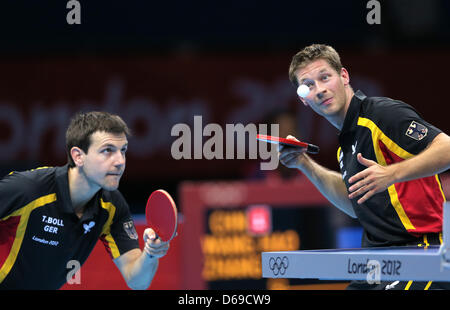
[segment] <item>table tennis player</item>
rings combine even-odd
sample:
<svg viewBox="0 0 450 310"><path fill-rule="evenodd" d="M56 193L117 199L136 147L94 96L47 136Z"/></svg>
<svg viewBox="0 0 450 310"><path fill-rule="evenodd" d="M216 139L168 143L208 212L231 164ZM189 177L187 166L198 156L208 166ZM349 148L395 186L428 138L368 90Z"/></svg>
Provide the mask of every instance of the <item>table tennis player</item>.
<svg viewBox="0 0 450 310"><path fill-rule="evenodd" d="M335 206L353 218L357 218L363 228L362 247L369 247L415 245L424 246L442 243L442 224L443 214L442 205L445 200L438 174L450 168L450 140L449 136L423 119L414 108L403 102L383 97L368 97L358 89L355 93L350 84L350 73L342 66L339 54L332 47L321 44L313 44L299 51L292 59L289 70L290 81L297 87L302 84L309 86L309 92L301 101L327 120L340 131L337 157L340 168L340 173L327 169L316 162L301 149L287 146L280 147L279 159L285 166L298 169L305 174L324 196ZM364 281L358 282L354 281L349 285L348 289L429 289L442 287L443 283L419 282L382 283L370 285ZM293 136L287 137L296 140Z"/></svg>
<svg viewBox="0 0 450 310"><path fill-rule="evenodd" d="M138 238L126 201L118 190L119 182L125 168L125 154L127 150L129 130L124 121L118 116L103 112L78 113L72 119L66 133L66 144L68 155L68 164L61 167L45 167L23 172L12 172L0 181L0 289L58 289L67 282L68 262L74 260L83 265L99 238L103 243L107 251L120 271L129 287L133 289L145 289L150 285L158 266L158 260L168 252L169 243L162 243L151 228L147 228L144 233L145 246L143 250L139 249Z"/></svg>

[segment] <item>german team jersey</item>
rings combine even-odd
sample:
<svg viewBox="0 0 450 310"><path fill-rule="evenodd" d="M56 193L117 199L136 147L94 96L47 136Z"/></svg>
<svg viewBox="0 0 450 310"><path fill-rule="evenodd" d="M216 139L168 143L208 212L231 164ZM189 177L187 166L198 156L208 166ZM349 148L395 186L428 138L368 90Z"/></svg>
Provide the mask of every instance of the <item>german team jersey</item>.
<svg viewBox="0 0 450 310"><path fill-rule="evenodd" d="M367 168L357 161L357 154L361 153L363 157L375 161L379 164L384 166L403 161L416 155L425 149L428 145L441 131L422 119L416 111L409 105L403 102L384 97L366 97L361 91L357 91L353 97L349 106L339 138L338 160L343 179L349 189L348 178ZM427 234L435 233L439 234L442 230L443 209L444 195L438 175L393 184L385 191L376 194L361 205L357 203L358 197L351 200L354 211L364 230L362 243L363 247L376 246L403 245Z"/></svg>
<svg viewBox="0 0 450 310"><path fill-rule="evenodd" d="M61 167L43 168L22 172L12 172L0 181L0 289L58 289L68 280L68 273L73 270L73 262L77 261L80 265L84 263L99 239L103 242L108 253L115 258L132 249L139 247L137 234L126 202L119 191L110 191L100 190L88 203L81 219L74 212L70 198L68 180L68 165Z"/></svg>

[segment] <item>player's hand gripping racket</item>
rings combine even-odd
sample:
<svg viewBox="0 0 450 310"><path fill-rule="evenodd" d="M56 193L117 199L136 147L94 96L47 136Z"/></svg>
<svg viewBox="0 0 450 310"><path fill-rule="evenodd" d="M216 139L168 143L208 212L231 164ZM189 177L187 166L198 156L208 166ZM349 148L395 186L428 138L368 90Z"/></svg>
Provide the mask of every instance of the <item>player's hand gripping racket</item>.
<svg viewBox="0 0 450 310"><path fill-rule="evenodd" d="M176 235L177 231L177 210L176 205L170 194L165 191L160 189L153 192L150 196L147 202L146 207L146 219L147 223L155 232L160 239L164 242L168 242L172 240Z"/></svg>
<svg viewBox="0 0 450 310"><path fill-rule="evenodd" d="M318 146L311 144L299 141L292 140L278 137L266 135L257 134L257 139L264 142L276 144L284 145L292 147L297 147L306 148L306 151L311 154L315 154L319 153L320 148Z"/></svg>

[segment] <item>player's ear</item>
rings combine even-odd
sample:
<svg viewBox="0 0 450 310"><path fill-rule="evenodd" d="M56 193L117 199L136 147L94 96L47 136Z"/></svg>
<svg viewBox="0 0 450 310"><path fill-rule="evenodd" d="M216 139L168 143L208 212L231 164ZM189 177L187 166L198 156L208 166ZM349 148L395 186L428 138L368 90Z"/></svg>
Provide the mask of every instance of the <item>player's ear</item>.
<svg viewBox="0 0 450 310"><path fill-rule="evenodd" d="M348 71L344 68L342 68L340 74L341 78L343 81L345 86L349 85L350 83L350 79Z"/></svg>
<svg viewBox="0 0 450 310"><path fill-rule="evenodd" d="M71 156L76 166L79 167L84 165L84 154L83 150L78 147L75 146L71 148L70 153Z"/></svg>

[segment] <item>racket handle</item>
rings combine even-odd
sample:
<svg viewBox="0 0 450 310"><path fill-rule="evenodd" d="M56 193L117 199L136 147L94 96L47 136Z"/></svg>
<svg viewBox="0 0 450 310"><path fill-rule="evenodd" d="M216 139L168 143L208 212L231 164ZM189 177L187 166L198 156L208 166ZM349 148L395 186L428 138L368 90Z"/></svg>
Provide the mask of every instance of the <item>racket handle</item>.
<svg viewBox="0 0 450 310"><path fill-rule="evenodd" d="M306 151L311 154L318 154L320 149L318 146L312 144L308 144L307 149Z"/></svg>

